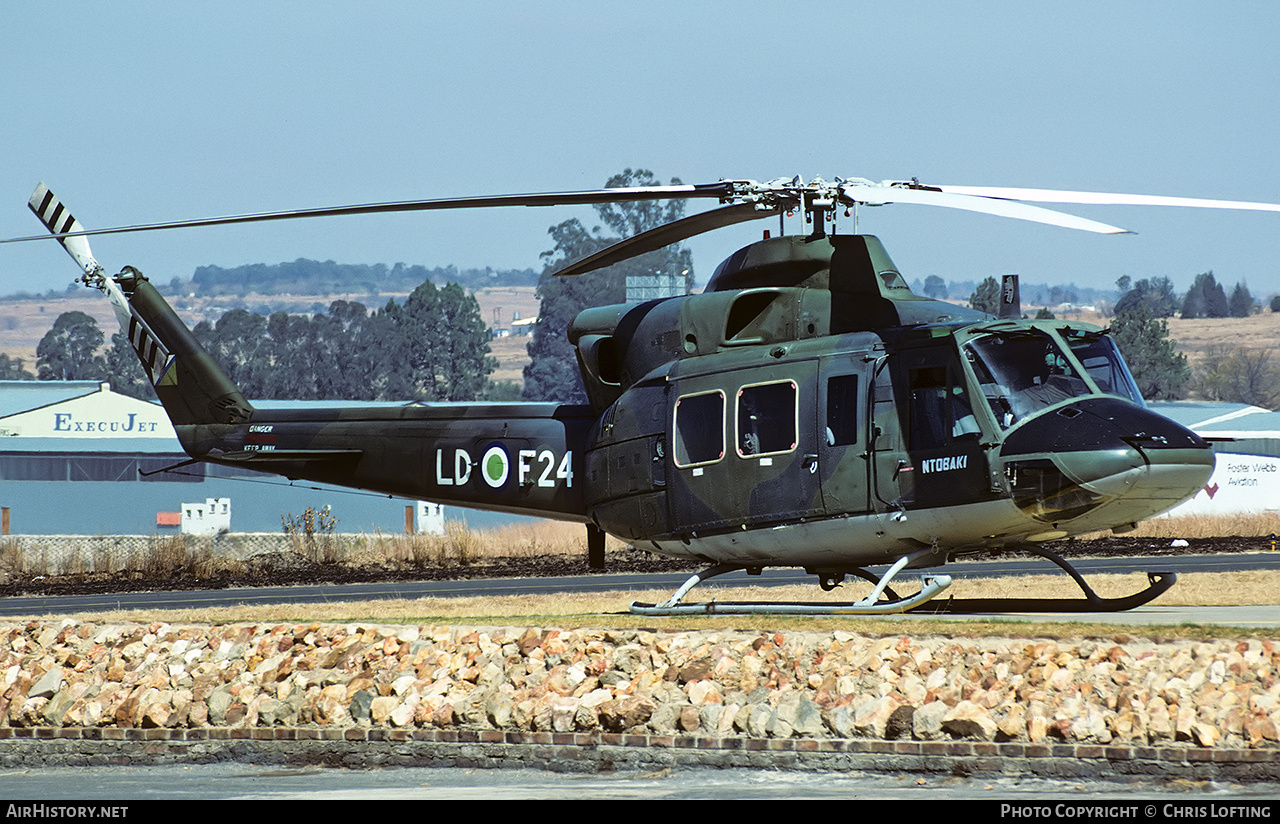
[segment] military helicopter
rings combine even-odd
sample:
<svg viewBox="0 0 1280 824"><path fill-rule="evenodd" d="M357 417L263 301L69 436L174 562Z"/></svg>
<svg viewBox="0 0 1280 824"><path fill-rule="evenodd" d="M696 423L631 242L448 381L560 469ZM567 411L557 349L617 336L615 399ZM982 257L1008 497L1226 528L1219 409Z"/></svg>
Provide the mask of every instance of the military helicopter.
<svg viewBox="0 0 1280 824"><path fill-rule="evenodd" d="M791 178L381 203L86 230L41 183L28 205L83 269L83 283L105 292L191 459L409 498L586 524L589 565L602 568L606 532L651 552L708 563L662 604L631 604L639 615L730 613L873 614L908 611L1120 611L1148 602L1174 584L1172 573L1148 573L1149 587L1126 598L1101 598L1045 543L1101 529L1123 531L1194 496L1215 466L1208 443L1146 407L1108 331L1080 322L1022 320L1016 279L1005 278L998 317L913 294L876 236L833 232L836 213L867 205L910 203L966 209L1103 234L1124 229L1037 206L1033 202L1186 206L1280 211L1275 204L1045 190L934 186L908 181ZM88 235L323 216L506 206L544 206L709 198L719 206L636 235L559 271L561 277L582 274L717 228L799 211L813 229L806 235L767 236L722 262L701 294L586 309L568 327L590 403L490 403L282 410L256 409L205 351L144 275L129 265L113 277L92 257ZM1071 574L1085 595L1075 599L934 599L952 583L949 575L925 574L916 593L899 596L890 585L903 569L931 569L969 553L1014 547L1040 554ZM871 594L850 603L684 602L689 590L708 578L738 570L755 575L768 566L801 567L829 591L853 574L874 584Z"/></svg>

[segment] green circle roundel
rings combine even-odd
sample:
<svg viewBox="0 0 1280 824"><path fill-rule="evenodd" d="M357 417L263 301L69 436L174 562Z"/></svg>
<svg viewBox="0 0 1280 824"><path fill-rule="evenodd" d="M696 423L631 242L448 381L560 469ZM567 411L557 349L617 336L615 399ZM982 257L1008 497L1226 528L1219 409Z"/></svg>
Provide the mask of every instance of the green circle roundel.
<svg viewBox="0 0 1280 824"><path fill-rule="evenodd" d="M505 450L499 445L494 445L487 450L481 460L482 477L489 486L496 489L504 485L509 475L509 458Z"/></svg>

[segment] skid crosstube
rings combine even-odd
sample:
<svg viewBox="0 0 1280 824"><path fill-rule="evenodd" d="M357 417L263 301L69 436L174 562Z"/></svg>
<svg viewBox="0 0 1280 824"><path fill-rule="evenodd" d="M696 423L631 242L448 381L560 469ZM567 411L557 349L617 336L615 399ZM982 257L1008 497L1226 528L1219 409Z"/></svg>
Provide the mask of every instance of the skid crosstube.
<svg viewBox="0 0 1280 824"><path fill-rule="evenodd" d="M950 575L923 576L921 591L903 599L891 594L891 600L879 600L888 589L888 582L912 560L927 551L922 551L899 558L880 579L860 571L856 574L878 583L871 594L859 601L849 604L802 602L708 602L688 604L681 603L683 596L700 583L710 578L745 568L734 564L717 564L691 576L667 601L657 605L635 602L630 605L631 613L650 616L689 615L793 614L804 615L867 615L900 613L925 603L939 594L951 584Z"/></svg>

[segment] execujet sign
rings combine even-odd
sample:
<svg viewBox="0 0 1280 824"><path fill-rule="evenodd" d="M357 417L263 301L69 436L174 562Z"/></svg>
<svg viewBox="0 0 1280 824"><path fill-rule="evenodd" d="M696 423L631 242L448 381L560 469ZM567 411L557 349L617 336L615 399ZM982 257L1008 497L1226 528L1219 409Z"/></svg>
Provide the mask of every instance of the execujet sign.
<svg viewBox="0 0 1280 824"><path fill-rule="evenodd" d="M0 433L13 436L44 438L84 438L99 439L122 438L176 439L176 435L161 406L114 393L105 385L98 391L79 397L12 415L0 420Z"/></svg>

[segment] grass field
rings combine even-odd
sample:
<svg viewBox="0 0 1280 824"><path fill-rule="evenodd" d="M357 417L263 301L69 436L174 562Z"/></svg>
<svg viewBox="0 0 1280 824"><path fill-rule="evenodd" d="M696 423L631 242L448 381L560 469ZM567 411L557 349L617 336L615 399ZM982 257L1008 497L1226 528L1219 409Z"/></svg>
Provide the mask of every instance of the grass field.
<svg viewBox="0 0 1280 824"><path fill-rule="evenodd" d="M980 620L850 617L829 618L776 616L647 618L626 612L631 601L660 602L671 594L666 590L588 592L539 595L409 599L153 611L125 611L86 614L83 619L99 623L149 621L176 623L275 622L361 622L399 624L466 623L476 625L540 625L686 628L847 629L867 634L918 633L1113 636L1126 631L1159 638L1209 638L1241 635L1240 629L1193 626L1159 628L1080 623L1014 622L997 618ZM445 536L390 536L344 558L346 563L388 565L402 562L449 566L478 564L487 558L516 557L582 556L581 526L547 522L492 531L472 531L456 523ZM1256 605L1280 602L1280 571L1180 575L1178 583L1153 603L1166 606ZM1137 534L1160 538L1232 535L1265 537L1278 531L1280 517L1273 515L1245 519L1179 518L1157 519L1141 524ZM1079 596L1076 586L1062 573L1001 579L958 580L948 592L958 598L991 597L1047 598ZM763 588L741 587L696 591L688 600L790 601L848 603L867 594L870 584L854 579L827 594L814 585ZM1102 597L1115 597L1146 588L1145 572L1090 576L1089 585ZM153 566L217 563L197 550L193 554L170 540L156 548L170 558L153 560ZM1143 558L1134 558L1134 569L1145 569ZM3 615L7 618L50 617ZM613 541L611 552L622 546ZM913 591L907 584L899 592Z"/></svg>

